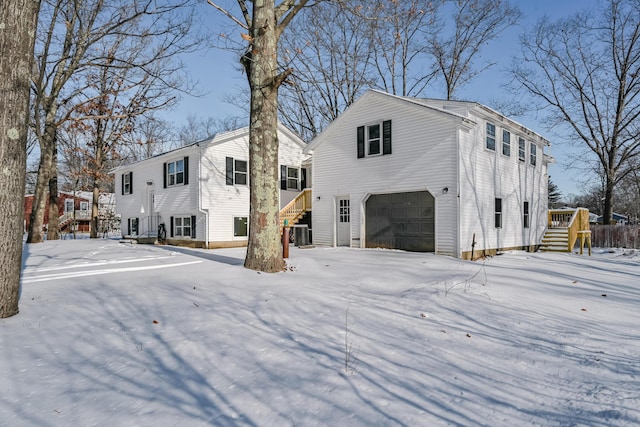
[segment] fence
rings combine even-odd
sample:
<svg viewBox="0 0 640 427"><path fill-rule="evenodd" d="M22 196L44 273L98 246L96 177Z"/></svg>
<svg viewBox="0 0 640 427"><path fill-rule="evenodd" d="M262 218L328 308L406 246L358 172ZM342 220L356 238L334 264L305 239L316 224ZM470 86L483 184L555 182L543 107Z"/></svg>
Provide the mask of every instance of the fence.
<svg viewBox="0 0 640 427"><path fill-rule="evenodd" d="M604 248L631 248L640 249L640 225L597 225L591 224L591 232L592 246Z"/></svg>

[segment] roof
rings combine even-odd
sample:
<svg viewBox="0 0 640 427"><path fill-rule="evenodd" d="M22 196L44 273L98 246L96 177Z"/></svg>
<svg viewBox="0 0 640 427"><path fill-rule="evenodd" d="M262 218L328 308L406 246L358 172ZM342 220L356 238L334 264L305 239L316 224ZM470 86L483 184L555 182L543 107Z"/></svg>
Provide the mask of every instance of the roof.
<svg viewBox="0 0 640 427"><path fill-rule="evenodd" d="M322 144L328 131L333 127L338 125L343 119L346 116L361 103L365 103L367 99L373 96L382 96L403 102L441 114L447 115L455 119L468 126L472 126L477 124L475 120L465 115L456 112L448 108L447 105L453 106L462 105L470 109L475 109L484 113L490 115L503 122L508 122L512 127L517 128L530 135L534 135L544 144L549 146L550 142L542 136L519 123L482 104L471 101L443 100L431 98L425 98L405 97L391 94L381 91L373 89L369 89L357 100L350 106L322 132L308 144L304 152L309 152Z"/></svg>
<svg viewBox="0 0 640 427"><path fill-rule="evenodd" d="M239 128L239 129L228 131L214 135L208 138L185 145L138 161L117 167L109 171L110 174L116 173L120 170L131 169L133 165L140 164L166 155L173 154L192 149L195 147L210 146L217 145L249 135L250 126ZM293 131L278 121L278 130L302 148L306 147L306 143Z"/></svg>

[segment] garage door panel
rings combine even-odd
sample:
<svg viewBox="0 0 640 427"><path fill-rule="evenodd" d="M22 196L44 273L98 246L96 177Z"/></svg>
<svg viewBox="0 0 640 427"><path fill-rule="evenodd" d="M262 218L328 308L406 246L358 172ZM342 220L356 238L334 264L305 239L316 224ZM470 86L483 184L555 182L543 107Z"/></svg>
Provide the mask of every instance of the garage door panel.
<svg viewBox="0 0 640 427"><path fill-rule="evenodd" d="M412 251L435 252L435 200L429 192L423 191L421 192L413 192L373 195L367 200L365 209L366 223L366 247L392 248Z"/></svg>

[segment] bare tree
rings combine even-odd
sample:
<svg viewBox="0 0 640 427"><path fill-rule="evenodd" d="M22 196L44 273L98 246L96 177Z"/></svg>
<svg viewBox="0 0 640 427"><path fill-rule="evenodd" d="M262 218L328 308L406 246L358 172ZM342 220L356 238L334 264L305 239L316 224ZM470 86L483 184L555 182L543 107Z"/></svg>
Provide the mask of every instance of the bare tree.
<svg viewBox="0 0 640 427"><path fill-rule="evenodd" d="M492 65L491 61L475 68L474 62L482 47L489 41L494 39L504 30L517 22L521 15L519 9L511 5L506 0L458 0L448 3L449 7L442 8L443 13L449 13L450 7L454 9L451 15L454 22L450 22L441 15L437 29L428 40L426 48L435 60L435 67L439 76L444 80L447 99L453 99L455 91Z"/></svg>
<svg viewBox="0 0 640 427"><path fill-rule="evenodd" d="M431 59L429 50L425 45L429 37L437 37L435 24L436 20L436 14L441 2L426 2L417 0L399 1L378 0L371 3L371 10L368 14L376 18L368 18L373 24L373 32L372 37L375 43L375 53L373 57L373 64L378 76L378 86L386 92L402 96L416 96L423 94L430 82L437 72L430 69L428 65Z"/></svg>
<svg viewBox="0 0 640 427"><path fill-rule="evenodd" d="M279 228L278 141L277 133L278 89L291 73L292 69L279 69L278 64L278 40L287 26L304 7L316 3L309 0L283 0L277 6L274 0L251 1L247 0L237 0L243 19L238 19L211 0L209 3L230 18L248 32L242 35L249 45L240 60L246 72L251 93L250 109L249 160L250 192L250 222L247 252L244 264L246 268L267 272L282 271L284 267Z"/></svg>
<svg viewBox="0 0 640 427"><path fill-rule="evenodd" d="M325 2L311 9L303 10L299 16L290 26L281 39L280 63L295 71L280 90L279 97L280 119L289 127L295 130L307 141L311 140L360 96L363 91L375 84L374 75L369 66L373 61L375 46L373 38L375 20L365 18L355 4L349 9L336 2Z"/></svg>
<svg viewBox="0 0 640 427"><path fill-rule="evenodd" d="M94 67L104 68L109 61L109 68L138 68L148 75L154 76L156 63L165 60L191 45L187 40L187 34L192 22L191 3L187 0L175 2L148 0L116 0L108 2L101 0L45 0L40 18L43 27L36 45L36 70L32 85L34 108L34 119L33 128L40 146L40 161L28 242L38 242L42 240L41 231L48 190L50 206L57 205L57 155L59 129L77 108L78 103L85 105L88 101L77 99L87 88L82 76ZM58 238L58 218L56 209L50 209L48 239ZM135 57L130 56L131 46L144 45L146 54ZM123 40L125 48L110 52L101 47Z"/></svg>
<svg viewBox="0 0 640 427"><path fill-rule="evenodd" d="M213 137L220 132L231 131L246 126L246 119L233 116L228 116L223 118L219 118L211 116L207 117L203 117L194 115L190 115L186 118L187 123L180 127L178 131L178 136L179 146L182 146Z"/></svg>
<svg viewBox="0 0 640 427"><path fill-rule="evenodd" d="M0 162L3 168L3 178L0 182L0 244L2 248L0 252L0 263L2 270L0 277L0 318L10 317L18 313L22 248L22 236L24 212L24 196L26 165L26 152L29 116L29 86L30 72L33 62L34 41L39 2L32 0L3 0L0 4L0 69Z"/></svg>
<svg viewBox="0 0 640 427"><path fill-rule="evenodd" d="M614 187L632 170L626 166L634 163L640 154L640 72L640 5L637 1L609 0L603 10L598 13L583 12L567 19L551 22L547 19L540 21L532 33L522 39L522 57L513 67L513 75L522 88L533 97L538 107L548 112L548 127L558 133L562 131L566 139L582 149L592 153L592 167L602 177L604 193L604 224L611 223L614 201Z"/></svg>

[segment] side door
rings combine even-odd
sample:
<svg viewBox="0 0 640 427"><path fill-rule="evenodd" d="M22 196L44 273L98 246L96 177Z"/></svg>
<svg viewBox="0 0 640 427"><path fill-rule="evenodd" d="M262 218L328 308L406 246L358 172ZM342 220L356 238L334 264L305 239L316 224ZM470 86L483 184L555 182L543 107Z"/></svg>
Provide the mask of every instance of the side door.
<svg viewBox="0 0 640 427"><path fill-rule="evenodd" d="M350 198L338 198L336 201L336 246L350 246L351 242L351 228L350 219L351 215L350 210Z"/></svg>

